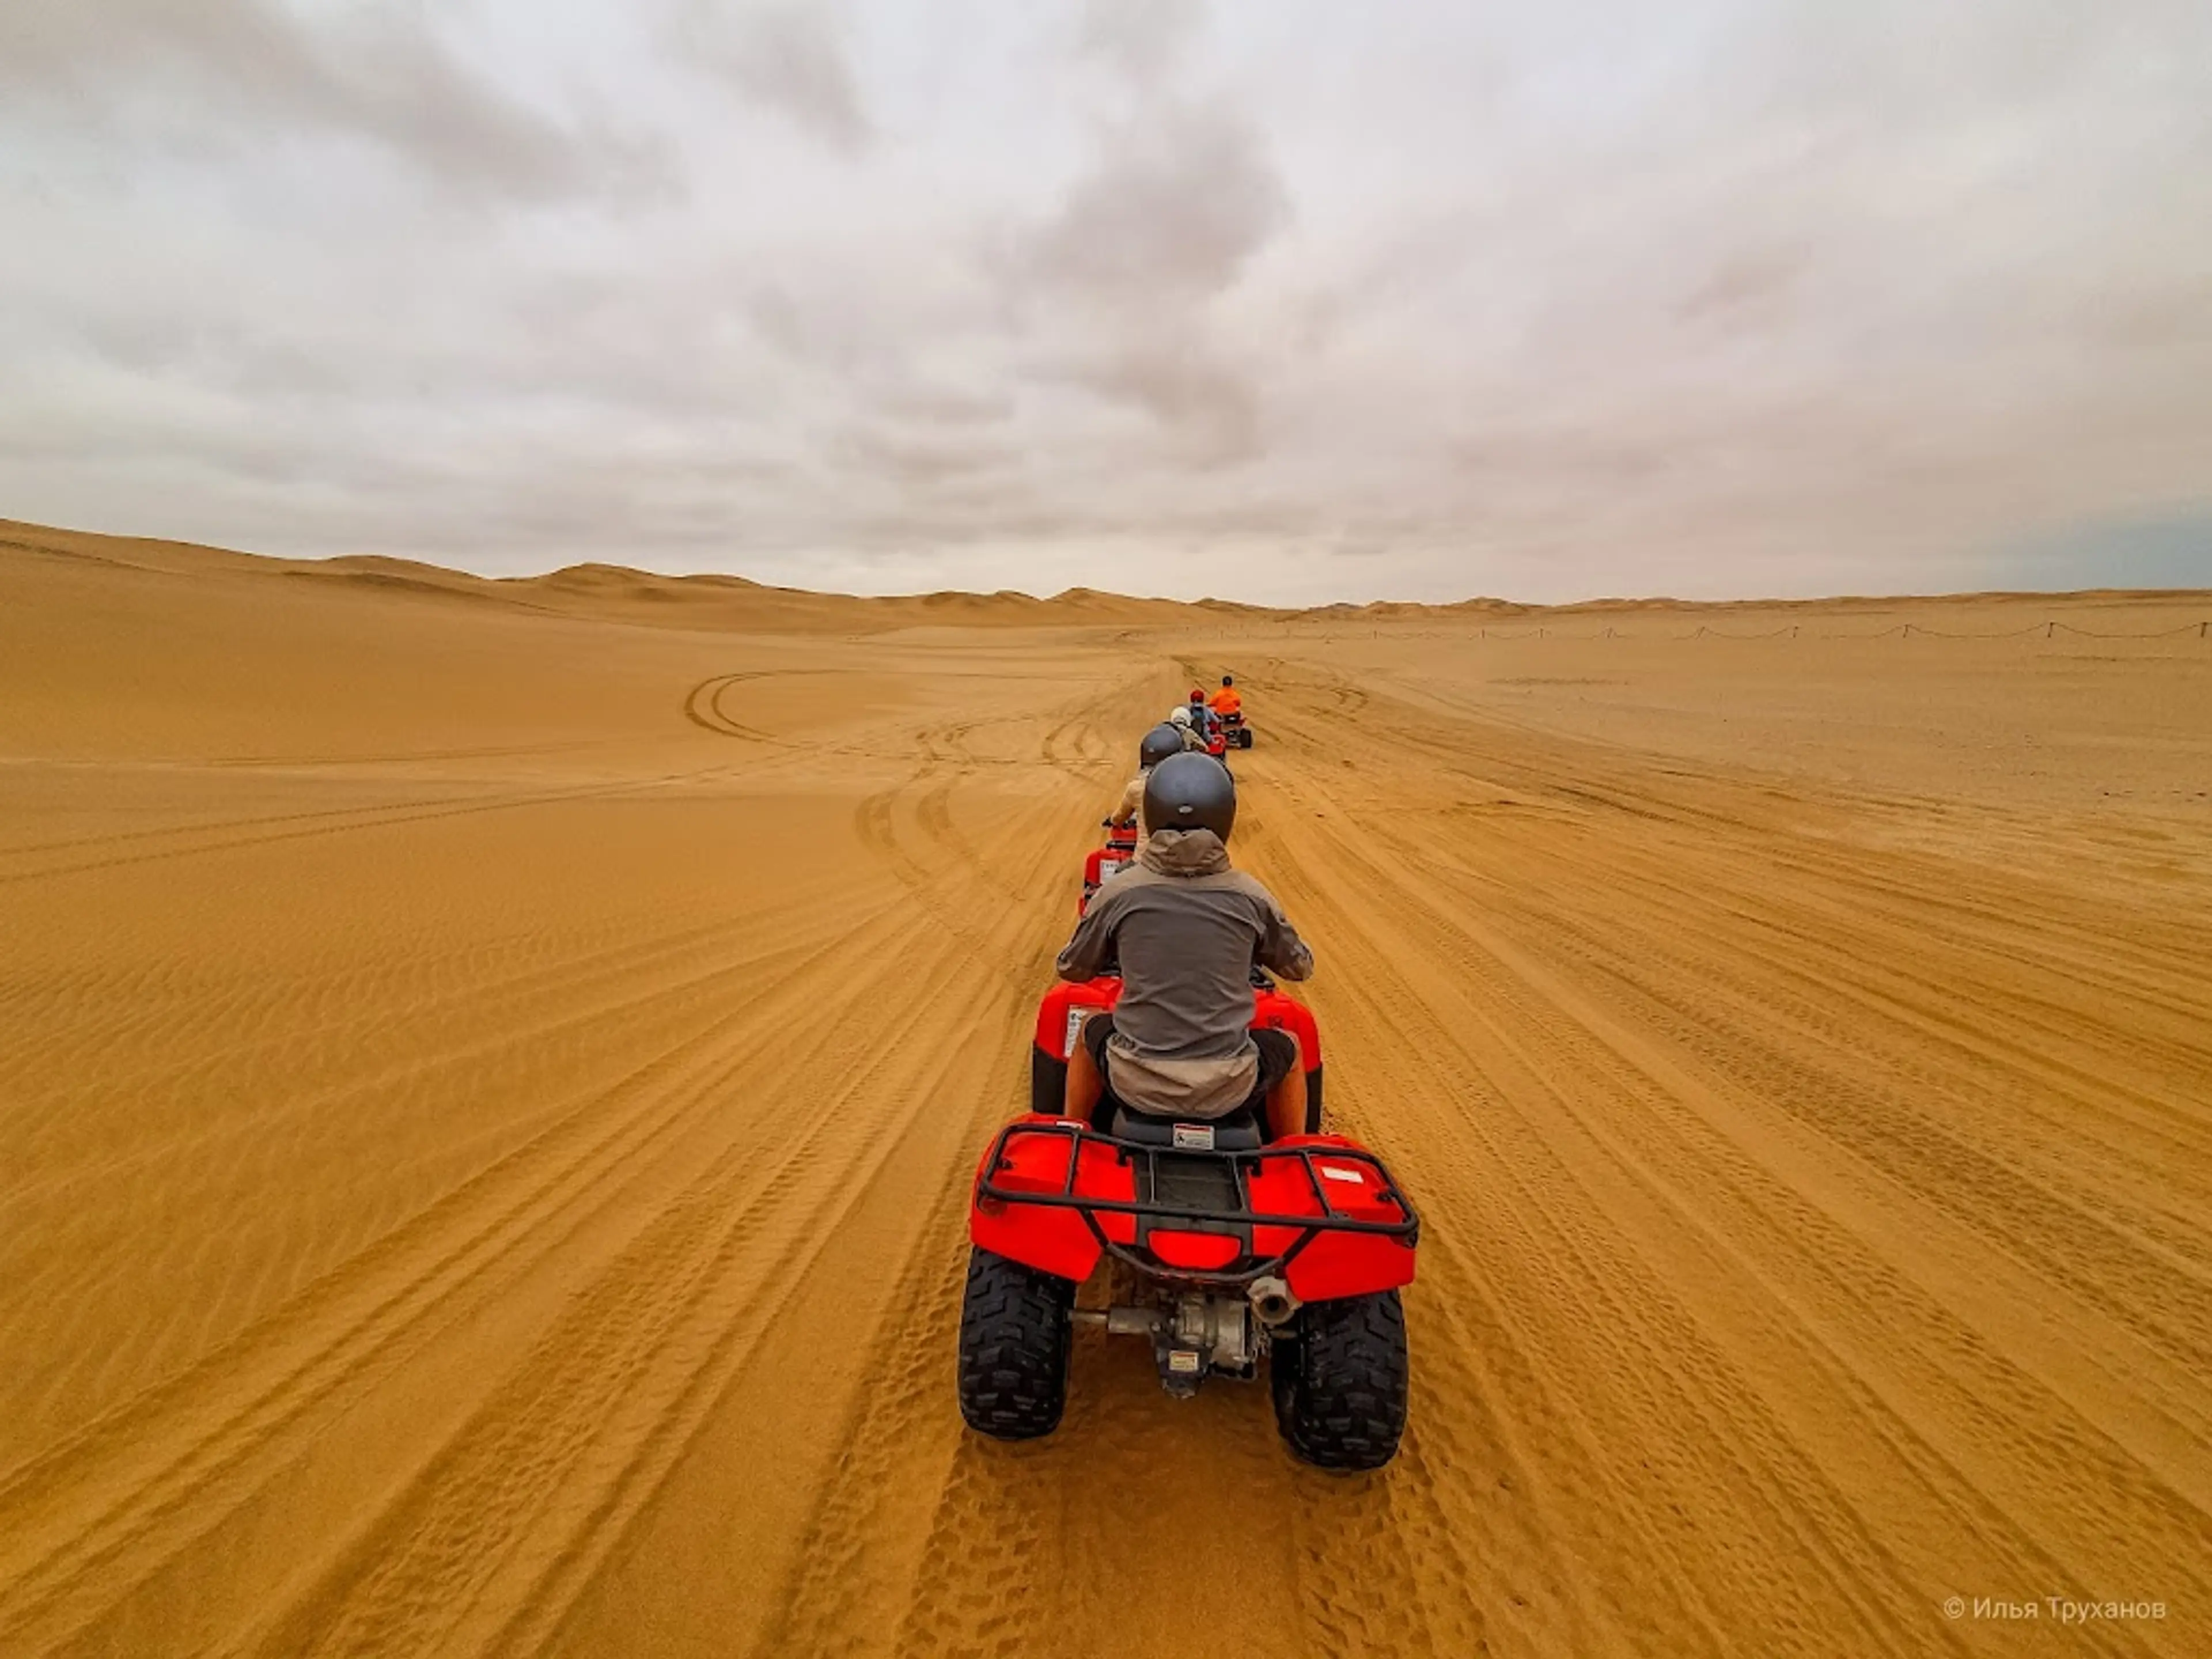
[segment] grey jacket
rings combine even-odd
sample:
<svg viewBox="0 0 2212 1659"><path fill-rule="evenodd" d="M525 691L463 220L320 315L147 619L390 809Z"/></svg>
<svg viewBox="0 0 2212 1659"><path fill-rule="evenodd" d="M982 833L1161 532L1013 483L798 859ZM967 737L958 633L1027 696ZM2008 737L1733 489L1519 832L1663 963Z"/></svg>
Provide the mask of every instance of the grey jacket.
<svg viewBox="0 0 2212 1659"><path fill-rule="evenodd" d="M1136 865L1102 886L1057 961L1060 976L1078 981L1093 977L1109 959L1118 958L1124 983L1107 1056L1115 1093L1133 1106L1165 1115L1212 1118L1232 1111L1248 1097L1257 1078L1257 1054L1249 1035L1253 994L1249 973L1255 962L1285 980L1305 980L1313 970L1313 956L1267 890L1253 877L1231 868L1224 844L1209 830L1162 830L1146 837Z"/></svg>

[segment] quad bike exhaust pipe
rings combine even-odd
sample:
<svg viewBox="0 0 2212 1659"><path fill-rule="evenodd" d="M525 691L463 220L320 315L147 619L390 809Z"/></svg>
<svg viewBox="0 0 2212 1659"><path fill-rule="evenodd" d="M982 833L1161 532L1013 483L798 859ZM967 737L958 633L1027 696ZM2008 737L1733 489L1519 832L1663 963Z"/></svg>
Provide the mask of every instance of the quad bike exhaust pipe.
<svg viewBox="0 0 2212 1659"><path fill-rule="evenodd" d="M1294 1317L1301 1304L1283 1279L1272 1275L1255 1279L1249 1288L1248 1294L1255 1317L1264 1325L1271 1328L1280 1327Z"/></svg>
<svg viewBox="0 0 2212 1659"><path fill-rule="evenodd" d="M1105 1329L1109 1335L1152 1336L1161 1327L1164 1313L1158 1308L1116 1306L1103 1310L1075 1309L1071 1316L1075 1323ZM1255 1281L1246 1291L1254 1314L1262 1325L1274 1329L1293 1319L1302 1304L1282 1279L1270 1275Z"/></svg>

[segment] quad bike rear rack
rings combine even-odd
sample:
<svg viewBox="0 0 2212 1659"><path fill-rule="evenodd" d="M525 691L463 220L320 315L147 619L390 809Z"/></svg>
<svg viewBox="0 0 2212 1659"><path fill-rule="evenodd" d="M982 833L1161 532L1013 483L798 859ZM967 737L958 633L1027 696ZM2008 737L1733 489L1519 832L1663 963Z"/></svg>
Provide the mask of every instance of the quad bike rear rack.
<svg viewBox="0 0 2212 1659"><path fill-rule="evenodd" d="M1363 1149L1340 1145L1277 1146L1230 1150L1159 1146L1110 1136L1074 1121L1029 1121L1008 1123L993 1139L975 1195L977 1202L1075 1211L1107 1255L1144 1273L1216 1286L1243 1286L1281 1271L1317 1238L1327 1234L1355 1234L1395 1240L1412 1249L1419 1243L1419 1217L1379 1157ZM1086 1144L1106 1147L1143 1170L1142 1189L1158 1191L1162 1162L1213 1160L1223 1164L1239 1200L1235 1209L1085 1196L1074 1192ZM1070 1141L1066 1176L1058 1194L1003 1188L995 1178L1006 1165L1006 1147L1016 1137L1059 1137ZM1395 1205L1404 1218L1395 1221L1372 1220L1339 1213L1314 1160L1318 1156L1340 1164L1359 1164L1373 1171L1381 1183L1376 1198ZM1255 1211L1249 1206L1248 1170L1270 1162L1296 1162L1320 1206L1321 1214L1285 1214ZM1217 1269L1192 1268L1164 1261L1144 1247L1144 1240L1155 1230L1227 1235L1245 1245L1243 1254ZM1286 1249L1264 1256L1253 1252L1253 1228L1296 1229L1297 1237ZM1137 1219L1135 1244L1126 1244L1109 1237L1098 1222L1100 1214L1126 1214Z"/></svg>

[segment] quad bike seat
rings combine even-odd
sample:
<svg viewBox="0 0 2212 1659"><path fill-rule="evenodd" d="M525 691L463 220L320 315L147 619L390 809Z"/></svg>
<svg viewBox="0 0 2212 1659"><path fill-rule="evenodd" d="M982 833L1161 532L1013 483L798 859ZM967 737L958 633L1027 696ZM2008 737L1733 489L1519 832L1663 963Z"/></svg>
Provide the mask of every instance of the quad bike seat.
<svg viewBox="0 0 2212 1659"><path fill-rule="evenodd" d="M1228 1152L1259 1151L1264 1139L1259 1123L1251 1110L1242 1107L1222 1117L1203 1121L1180 1120L1140 1113L1116 1102L1114 1107L1107 1132L1115 1139L1162 1147ZM1210 1146L1201 1146L1192 1144L1199 1138L1190 1133L1194 1130L1210 1130ZM1185 1138L1178 1140L1176 1129L1182 1129Z"/></svg>

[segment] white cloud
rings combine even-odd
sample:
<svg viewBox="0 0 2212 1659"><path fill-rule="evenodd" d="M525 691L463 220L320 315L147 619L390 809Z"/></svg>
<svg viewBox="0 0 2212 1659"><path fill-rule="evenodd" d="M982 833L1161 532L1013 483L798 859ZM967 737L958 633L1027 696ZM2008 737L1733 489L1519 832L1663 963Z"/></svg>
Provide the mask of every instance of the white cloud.
<svg viewBox="0 0 2212 1659"><path fill-rule="evenodd" d="M842 154L855 155L867 149L874 135L836 21L818 0L796 0L766 7L734 6L718 0L688 0L674 21L671 40L679 52L691 53L699 66L728 76L739 94L791 122L798 130Z"/></svg>
<svg viewBox="0 0 2212 1659"><path fill-rule="evenodd" d="M437 8L127 0L0 11L0 513L283 551L390 550L506 571L592 557L879 588L1104 586L1285 599L1859 589L2001 580L2006 546L2038 580L2094 578L2098 522L2183 522L2212 473L2212 10L2155 0L2102 9L2001 1L1529 6L988 3L548 6L514 0Z"/></svg>

